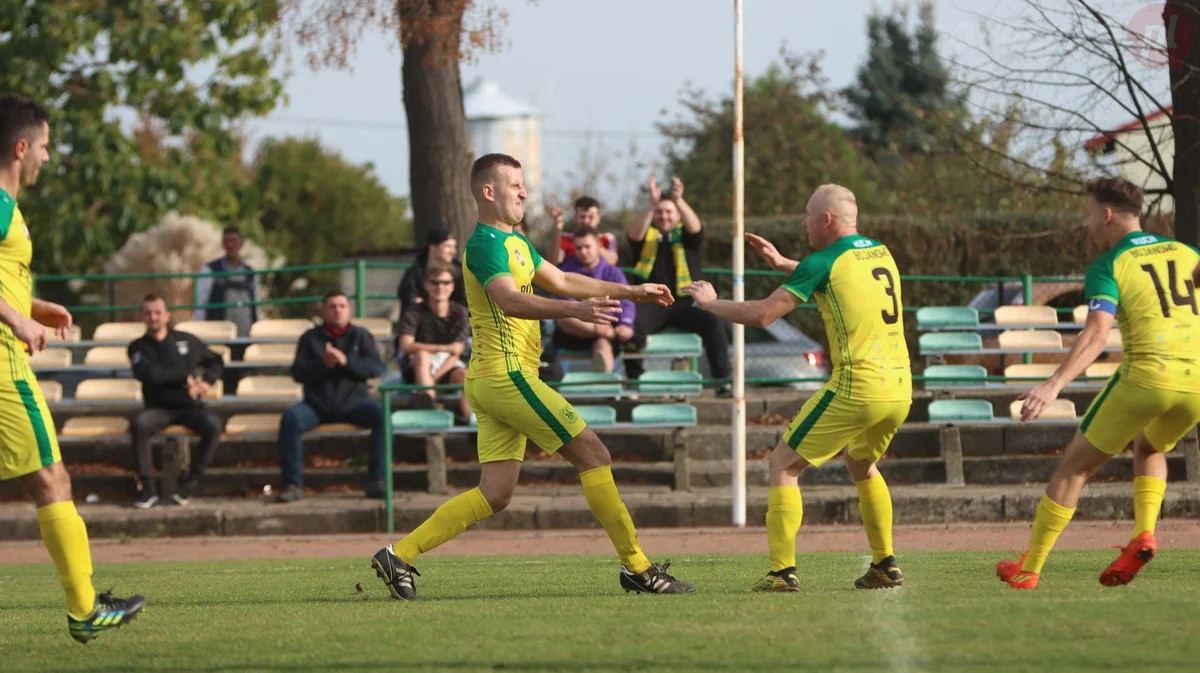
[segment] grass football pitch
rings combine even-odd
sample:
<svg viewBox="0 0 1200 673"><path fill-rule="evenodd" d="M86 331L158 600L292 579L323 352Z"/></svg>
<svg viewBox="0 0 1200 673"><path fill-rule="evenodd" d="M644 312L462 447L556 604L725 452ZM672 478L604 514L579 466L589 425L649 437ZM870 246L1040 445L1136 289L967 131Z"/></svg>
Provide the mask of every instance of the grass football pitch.
<svg viewBox="0 0 1200 673"><path fill-rule="evenodd" d="M747 591L766 569L763 555L703 555L676 557L672 572L699 585L698 594L686 596L629 596L618 588L616 563L610 558L585 556L521 558L436 557L423 560L417 586L425 599L411 604L391 600L364 558L204 563L135 563L97 567L97 587L146 594L149 606L137 621L81 647L67 636L63 598L50 564L0 566L0 668L4 671L397 671L748 671L1195 671L1200 664L1200 582L1200 550L1164 550L1135 583L1116 589L1099 586L1096 575L1116 554L1108 551L1054 553L1037 591L1012 591L993 576L996 552L906 553L901 559L908 583L899 590L864 591L851 588L868 561L862 554L810 554L800 557L801 593L762 595Z"/></svg>

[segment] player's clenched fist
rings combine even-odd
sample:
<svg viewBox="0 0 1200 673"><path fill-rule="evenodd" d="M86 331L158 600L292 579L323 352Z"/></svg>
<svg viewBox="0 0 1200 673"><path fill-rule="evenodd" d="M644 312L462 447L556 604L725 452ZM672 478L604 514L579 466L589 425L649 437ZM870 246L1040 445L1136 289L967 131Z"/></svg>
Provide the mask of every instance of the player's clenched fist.
<svg viewBox="0 0 1200 673"><path fill-rule="evenodd" d="M643 284L632 286L635 292L632 301L639 303L656 303L663 306L669 306L674 303L674 298L670 290L667 286L660 284Z"/></svg>
<svg viewBox="0 0 1200 673"><path fill-rule="evenodd" d="M597 297L571 303L569 317L575 318L584 322L605 325L611 325L616 323L621 309L619 300L602 297Z"/></svg>

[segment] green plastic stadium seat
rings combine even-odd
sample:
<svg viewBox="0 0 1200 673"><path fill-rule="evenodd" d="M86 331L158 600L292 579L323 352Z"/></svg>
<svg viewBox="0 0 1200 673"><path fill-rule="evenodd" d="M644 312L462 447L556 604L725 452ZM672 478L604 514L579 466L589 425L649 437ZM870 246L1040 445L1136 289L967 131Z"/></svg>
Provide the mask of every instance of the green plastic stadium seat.
<svg viewBox="0 0 1200 673"><path fill-rule="evenodd" d="M469 427L478 427L478 420L476 414L472 411L469 421Z"/></svg>
<svg viewBox="0 0 1200 673"><path fill-rule="evenodd" d="M644 353L648 355L670 353L694 353L698 355L702 352L702 340L697 334L687 333L661 333L649 336Z"/></svg>
<svg viewBox="0 0 1200 673"><path fill-rule="evenodd" d="M979 334L971 332L936 332L921 334L919 338L919 347L921 354L939 353L950 350L982 350L982 338Z"/></svg>
<svg viewBox="0 0 1200 673"><path fill-rule="evenodd" d="M978 365L935 365L926 368L924 375L926 377L925 388L942 387L946 388L957 387L965 387L969 388L982 387L986 385L987 370L983 367Z"/></svg>
<svg viewBox="0 0 1200 673"><path fill-rule="evenodd" d="M614 374L589 372L566 372L558 390L565 397L578 396L582 395L619 397L622 391L619 377ZM582 385L565 385L567 384L584 384Z"/></svg>
<svg viewBox="0 0 1200 673"><path fill-rule="evenodd" d="M970 327L979 325L979 318L977 309L967 307L937 306L939 307L923 307L918 309L917 314L918 329L925 329L933 327Z"/></svg>
<svg viewBox="0 0 1200 673"><path fill-rule="evenodd" d="M632 420L634 424L678 424L682 426L691 426L697 424L697 412L694 406L687 404L641 404L632 409Z"/></svg>
<svg viewBox="0 0 1200 673"><path fill-rule="evenodd" d="M582 405L574 407L579 416L590 426L597 426L612 425L616 423L616 410L612 407L604 405Z"/></svg>
<svg viewBox="0 0 1200 673"><path fill-rule="evenodd" d="M431 431L452 429L454 425L454 414L447 410L399 410L392 413L392 423L394 431L427 430Z"/></svg>
<svg viewBox="0 0 1200 673"><path fill-rule="evenodd" d="M985 400L938 400L931 403L928 410L930 422L961 421L989 421L994 418L993 407L991 403Z"/></svg>
<svg viewBox="0 0 1200 673"><path fill-rule="evenodd" d="M653 371L642 373L637 382L639 392L650 394L683 395L698 395L702 393L701 376L698 372L678 371Z"/></svg>

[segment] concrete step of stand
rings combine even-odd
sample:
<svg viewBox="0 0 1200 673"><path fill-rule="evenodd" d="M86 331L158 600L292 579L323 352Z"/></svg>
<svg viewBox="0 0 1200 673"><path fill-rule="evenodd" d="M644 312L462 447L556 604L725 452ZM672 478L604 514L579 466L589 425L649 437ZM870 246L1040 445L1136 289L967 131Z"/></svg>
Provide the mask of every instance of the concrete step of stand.
<svg viewBox="0 0 1200 673"><path fill-rule="evenodd" d="M385 531L387 523L382 502L349 495L309 497L295 504L278 505L265 498L216 499L196 498L190 506L161 505L146 511L114 504L78 505L92 537L216 535L309 534ZM1044 489L1041 485L957 488L897 485L891 488L896 522L935 523L1031 520ZM653 487L628 487L621 490L633 520L641 527L666 527L725 526L730 522L731 501L728 489L699 489L689 492L675 492ZM597 526L578 488L520 488L507 509L475 527L480 529L589 528ZM858 523L857 496L853 486L807 486L803 489L806 523ZM1132 517L1132 500L1128 484L1099 484L1086 486L1075 515L1079 520L1118 520ZM39 533L32 504L0 504L0 540L38 539ZM396 499L396 531L409 531L430 515L449 496L429 494L403 494ZM1200 486L1174 483L1166 494L1162 517L1200 519ZM748 493L747 522L762 523L766 514L767 488L751 488Z"/></svg>

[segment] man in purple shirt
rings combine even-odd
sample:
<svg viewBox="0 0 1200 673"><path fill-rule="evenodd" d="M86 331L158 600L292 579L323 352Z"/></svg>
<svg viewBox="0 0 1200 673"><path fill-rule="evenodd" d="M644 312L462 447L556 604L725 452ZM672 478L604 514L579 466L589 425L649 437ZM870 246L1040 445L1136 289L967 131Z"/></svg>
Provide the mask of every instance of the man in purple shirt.
<svg viewBox="0 0 1200 673"><path fill-rule="evenodd" d="M646 336L634 333L635 305L631 301L621 300L621 311L617 325L604 325L585 323L576 319L558 319L552 342L557 349L591 351L594 372L612 372L614 360L624 349L639 350L644 347ZM610 282L627 284L627 279L619 269L601 257L598 232L594 227L580 225L573 232L574 254L566 258L560 267L563 272L574 272Z"/></svg>

